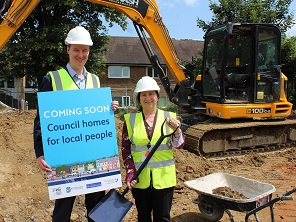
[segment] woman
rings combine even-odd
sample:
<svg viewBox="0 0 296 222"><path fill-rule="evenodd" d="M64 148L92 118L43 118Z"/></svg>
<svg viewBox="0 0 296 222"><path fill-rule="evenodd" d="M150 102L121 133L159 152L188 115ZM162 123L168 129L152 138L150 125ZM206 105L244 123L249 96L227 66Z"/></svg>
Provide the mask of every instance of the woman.
<svg viewBox="0 0 296 222"><path fill-rule="evenodd" d="M178 148L182 148L184 144L184 136L180 128L180 121L176 119L176 114L171 112L164 111L157 108L157 103L159 99L159 87L155 80L148 76L140 78L136 86L135 93L137 93L137 101L140 105L139 111L135 113L125 114L124 118L125 120L122 135L122 154L127 173L126 178L127 185L132 192L138 213L138 222L152 222L151 213L152 213L154 222L164 221L169 222L173 195L176 182L176 174L172 147ZM140 174L137 180L131 181L136 171L149 153L149 152L161 135L161 124L166 120L166 126L167 134L178 128L172 137L164 139L162 143L158 148L146 166Z"/></svg>

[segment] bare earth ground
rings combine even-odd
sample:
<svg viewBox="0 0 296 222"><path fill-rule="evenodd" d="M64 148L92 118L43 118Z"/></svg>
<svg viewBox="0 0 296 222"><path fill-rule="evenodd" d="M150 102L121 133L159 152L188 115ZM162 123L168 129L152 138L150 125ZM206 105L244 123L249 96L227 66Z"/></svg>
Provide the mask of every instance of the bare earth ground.
<svg viewBox="0 0 296 222"><path fill-rule="evenodd" d="M32 132L33 122L36 110L28 111L17 111L9 112L10 110L6 108L0 110L0 222L25 222L29 221L44 222L50 222L54 202L49 200L45 176L38 168L33 149ZM197 197L197 193L184 186L184 181L198 178L214 172L224 172L242 176L262 182L269 183L275 186L276 190L273 194L273 199L296 187L296 147L262 154L250 154L243 156L214 159L205 159L200 157L185 150L175 150L178 183L175 190L173 205L171 213L172 218L172 222L206 222L199 210L197 206L191 200ZM279 201L274 205L275 221L296 221L296 200ZM72 215L71 221L86 222L85 211L83 203L83 196L78 196L76 200ZM135 207L133 206L124 219L123 222L133 221L137 221ZM270 221L270 211L267 209L259 212L259 217L262 222ZM235 211L231 211L235 221L244 221L245 213ZM122 137L120 136L122 122L116 117L118 137ZM224 222L231 221L225 212L223 218L219 221ZM132 200L130 192L125 197ZM124 170L122 170L122 176L124 179ZM255 221L253 216L250 221ZM120 148L120 139L118 141ZM292 196L296 196L295 192Z"/></svg>

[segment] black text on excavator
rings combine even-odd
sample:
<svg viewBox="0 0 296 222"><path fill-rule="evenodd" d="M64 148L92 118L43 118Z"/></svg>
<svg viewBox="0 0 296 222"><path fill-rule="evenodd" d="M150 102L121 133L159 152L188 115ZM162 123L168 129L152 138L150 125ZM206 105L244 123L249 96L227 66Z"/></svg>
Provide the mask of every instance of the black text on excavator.
<svg viewBox="0 0 296 222"><path fill-rule="evenodd" d="M277 148L295 144L296 138L296 122L286 118L291 114L292 104L287 101L287 79L281 71L280 60L281 33L277 27L271 24L251 24L231 23L208 30L205 35L202 74L196 77L182 66L167 30L163 23L155 0L86 0L93 3L108 6L119 10L132 20L149 58L170 100L180 108L180 114L186 127L186 147L203 155L224 155ZM3 19L0 28L1 35L0 40L0 50L20 26L39 2L39 0L14 0L10 1L6 0L0 12ZM166 63L177 84L174 89L171 88L169 78L163 71L157 57L153 52L147 40L146 33L150 36ZM200 116L212 117L221 121L215 123L199 124ZM267 118L274 121L262 121Z"/></svg>

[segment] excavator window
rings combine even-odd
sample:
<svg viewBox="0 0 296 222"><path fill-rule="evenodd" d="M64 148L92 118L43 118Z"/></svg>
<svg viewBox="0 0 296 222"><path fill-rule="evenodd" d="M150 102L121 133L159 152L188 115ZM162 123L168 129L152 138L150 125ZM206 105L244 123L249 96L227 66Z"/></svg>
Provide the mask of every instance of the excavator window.
<svg viewBox="0 0 296 222"><path fill-rule="evenodd" d="M219 97L220 101L229 102L241 103L249 101L250 80L251 72L252 46L252 39L249 31L244 31L240 32L236 31L235 33L226 36L220 35L214 36L207 42L206 49L206 65L207 69L205 69L203 79L203 95L209 98ZM213 73L217 73L217 77L213 79Z"/></svg>
<svg viewBox="0 0 296 222"><path fill-rule="evenodd" d="M256 90L256 98L255 98L257 102L270 102L279 101L280 95L280 88L281 82L280 73L277 68L280 66L279 50L280 48L280 35L278 29L263 28L265 29L260 29L258 37L257 54L257 67Z"/></svg>
<svg viewBox="0 0 296 222"><path fill-rule="evenodd" d="M240 24L232 28L230 32L225 32L226 28L213 31L209 36L205 38L204 61L204 67L202 73L202 89L203 99L206 101L237 104L242 103L246 104L252 102L262 103L279 101L281 80L280 76L279 65L280 33L278 29L274 26Z"/></svg>
<svg viewBox="0 0 296 222"><path fill-rule="evenodd" d="M236 33L228 37L228 41L226 53L227 54L226 58L226 62L224 83L224 87L225 101L228 102L236 101L241 102L248 102L250 99L250 81L251 73L252 45L252 40L251 35L247 33Z"/></svg>
<svg viewBox="0 0 296 222"><path fill-rule="evenodd" d="M205 62L203 73L202 81L203 85L203 95L207 97L219 97L220 95L220 77L219 77L221 69L222 61L221 59L223 55L223 37L221 38L212 38L205 41L207 42L205 52L205 58L207 58L203 61Z"/></svg>

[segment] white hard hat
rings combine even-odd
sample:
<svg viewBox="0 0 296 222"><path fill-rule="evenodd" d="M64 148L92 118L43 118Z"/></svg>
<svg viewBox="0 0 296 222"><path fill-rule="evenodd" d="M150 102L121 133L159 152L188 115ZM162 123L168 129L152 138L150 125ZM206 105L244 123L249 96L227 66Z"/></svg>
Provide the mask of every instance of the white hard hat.
<svg viewBox="0 0 296 222"><path fill-rule="evenodd" d="M160 88L157 83L152 77L148 76L145 76L143 77L137 82L135 90L135 93L137 93L145 91L160 91Z"/></svg>
<svg viewBox="0 0 296 222"><path fill-rule="evenodd" d="M72 44L87 45L92 46L93 44L90 34L84 27L80 26L76 26L76 27L70 30L65 40L65 44L68 45Z"/></svg>

